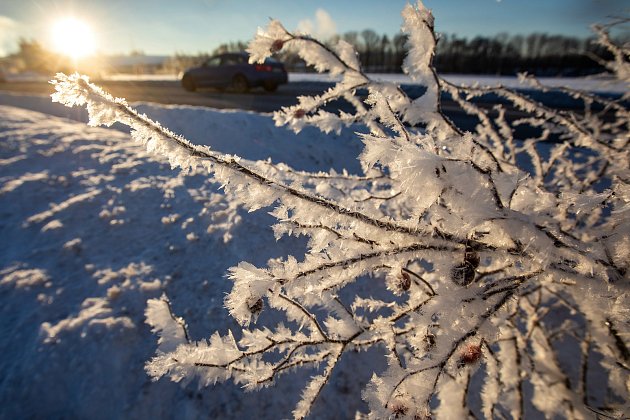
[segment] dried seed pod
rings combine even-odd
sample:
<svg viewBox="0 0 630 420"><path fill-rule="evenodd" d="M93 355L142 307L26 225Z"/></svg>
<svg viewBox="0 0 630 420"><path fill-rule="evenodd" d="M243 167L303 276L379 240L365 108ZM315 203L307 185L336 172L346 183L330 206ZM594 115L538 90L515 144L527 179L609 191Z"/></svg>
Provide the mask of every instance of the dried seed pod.
<svg viewBox="0 0 630 420"><path fill-rule="evenodd" d="M284 44L284 41L279 39L276 39L272 44L270 50L273 53L275 53L279 51L283 48Z"/></svg>
<svg viewBox="0 0 630 420"><path fill-rule="evenodd" d="M451 277L453 281L457 284L461 286L467 286L473 282L475 275L475 269L470 265L465 262L454 267L451 271Z"/></svg>
<svg viewBox="0 0 630 420"><path fill-rule="evenodd" d="M467 245L464 252L464 261L460 264L456 265L451 271L452 280L457 284L464 287L469 285L474 281L477 267L478 268L480 261L479 254L471 246Z"/></svg>
<svg viewBox="0 0 630 420"><path fill-rule="evenodd" d="M390 272L387 278L387 286L388 290L392 291L395 295L399 296L406 292L410 289L411 285L411 275L402 269L399 271Z"/></svg>
<svg viewBox="0 0 630 420"><path fill-rule="evenodd" d="M263 308L263 303L262 299L259 299L250 304L248 304L249 309L251 313L256 315L257 314L261 312Z"/></svg>
<svg viewBox="0 0 630 420"><path fill-rule="evenodd" d="M458 367L462 367L468 365L476 363L483 355L480 344L467 344L463 349L459 356L458 363Z"/></svg>
<svg viewBox="0 0 630 420"><path fill-rule="evenodd" d="M403 417L407 413L408 409L405 405L400 402L394 402L390 408L394 417L394 418Z"/></svg>
<svg viewBox="0 0 630 420"><path fill-rule="evenodd" d="M398 286L402 291L406 291L410 289L411 283L411 278L409 274L403 270L402 269L400 275L398 278Z"/></svg>

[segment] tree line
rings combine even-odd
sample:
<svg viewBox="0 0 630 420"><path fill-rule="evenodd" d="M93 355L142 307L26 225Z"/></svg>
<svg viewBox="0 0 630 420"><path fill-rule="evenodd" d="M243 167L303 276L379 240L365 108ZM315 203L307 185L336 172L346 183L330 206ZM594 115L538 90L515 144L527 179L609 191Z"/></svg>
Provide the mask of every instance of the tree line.
<svg viewBox="0 0 630 420"><path fill-rule="evenodd" d="M602 46L596 42L594 37L582 38L560 35L551 35L544 33L535 33L528 35L511 35L504 32L491 37L481 36L470 38L444 34L439 36L434 63L437 70L442 73L462 73L512 75L524 71L539 76L575 76L601 73L605 70L594 57L610 59L610 53ZM388 73L400 72L401 65L407 53L406 37L403 33L391 37L386 34L380 35L373 30L368 29L361 31L352 31L334 37L326 43L332 47L341 39L351 44L358 53L366 71ZM281 54L280 59L284 61L289 70L308 70L296 54L290 52ZM247 44L240 41L220 45L213 53L245 50Z"/></svg>
<svg viewBox="0 0 630 420"><path fill-rule="evenodd" d="M440 73L454 73L512 75L523 71L539 76L582 76L607 71L601 64L601 59L608 60L612 58L609 52L593 38L579 38L570 36L535 33L528 35L512 35L502 33L491 37L477 36L471 39L454 35L440 35L438 40L434 65ZM327 41L328 46L334 46L341 38L355 47L365 71L377 73L399 73L403 60L407 53L406 38L404 34L398 34L392 37L378 34L372 29L352 31L334 37ZM21 39L18 46L18 51L1 60L0 65L7 71L33 71L43 73L53 73L57 71L67 71L72 67L67 58L46 50L40 43L34 40ZM240 41L221 44L210 53L202 52L195 54L174 53L158 68L150 71L162 73L178 73L201 62L216 53L242 51L247 48L247 43ZM283 61L289 71L312 71L297 54L289 51L280 53L278 58ZM99 60L93 63L83 63L83 72L99 73ZM620 45L629 38L627 34L615 40Z"/></svg>

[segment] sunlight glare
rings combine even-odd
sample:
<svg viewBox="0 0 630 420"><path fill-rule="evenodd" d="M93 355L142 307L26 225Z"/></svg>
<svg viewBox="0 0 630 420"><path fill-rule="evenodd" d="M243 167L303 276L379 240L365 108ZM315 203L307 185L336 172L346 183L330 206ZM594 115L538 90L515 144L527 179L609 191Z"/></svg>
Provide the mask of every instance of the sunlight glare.
<svg viewBox="0 0 630 420"><path fill-rule="evenodd" d="M52 34L53 45L57 52L71 57L76 60L91 54L95 51L95 41L93 33L88 24L81 20L72 17L68 17L59 20L53 25Z"/></svg>

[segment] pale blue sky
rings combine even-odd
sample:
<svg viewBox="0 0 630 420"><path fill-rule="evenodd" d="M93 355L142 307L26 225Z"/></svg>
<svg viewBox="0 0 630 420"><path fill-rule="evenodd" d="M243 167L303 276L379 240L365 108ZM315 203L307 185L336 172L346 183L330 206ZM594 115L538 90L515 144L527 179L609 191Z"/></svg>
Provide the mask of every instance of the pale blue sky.
<svg viewBox="0 0 630 420"><path fill-rule="evenodd" d="M339 33L370 28L381 34L393 35L399 31L401 11L407 0L365 0L359 1L337 0L309 1L299 0L78 0L1 0L0 5L0 55L14 51L18 37L32 38L48 45L50 28L57 17L72 15L83 18L91 24L96 34L99 51L106 53L126 53L134 49L150 54L194 53L211 50L225 42L250 39L258 27L266 24L269 17L280 19L289 29L308 28L325 36L334 30ZM461 36L492 35L500 32L521 33L543 32L583 36L589 35L588 24L604 19L608 15L628 12L629 6L627 0L425 0L425 5L435 11L437 31Z"/></svg>

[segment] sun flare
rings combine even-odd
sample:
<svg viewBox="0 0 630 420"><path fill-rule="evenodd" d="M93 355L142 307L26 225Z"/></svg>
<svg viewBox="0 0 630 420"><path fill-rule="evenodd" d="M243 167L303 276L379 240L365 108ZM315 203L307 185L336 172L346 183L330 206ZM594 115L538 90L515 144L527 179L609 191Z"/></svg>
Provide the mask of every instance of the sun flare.
<svg viewBox="0 0 630 420"><path fill-rule="evenodd" d="M52 39L55 50L60 53L69 56L74 59L79 59L94 53L96 44L93 32L89 25L83 21L73 17L66 17L55 22L52 28Z"/></svg>

